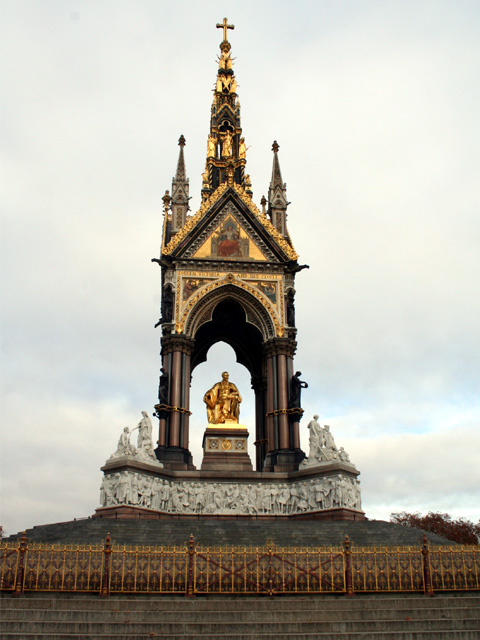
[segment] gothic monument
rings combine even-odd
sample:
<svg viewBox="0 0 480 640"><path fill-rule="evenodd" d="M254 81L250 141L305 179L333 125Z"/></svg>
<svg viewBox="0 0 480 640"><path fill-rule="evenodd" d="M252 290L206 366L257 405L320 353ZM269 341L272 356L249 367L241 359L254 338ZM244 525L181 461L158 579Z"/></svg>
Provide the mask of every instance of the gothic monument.
<svg viewBox="0 0 480 640"><path fill-rule="evenodd" d="M259 210L253 201L250 177L246 172L246 143L242 133L239 100L227 30L235 28L225 20L217 26L223 30L202 178L201 207L194 215L188 215L189 186L184 159L185 138L180 136L177 168L170 192L165 193L160 257L153 260L161 267L162 300L161 305L161 373L155 415L158 420L158 440L154 445L152 424L146 411L138 425L138 445L131 444L129 427L124 428L116 450L103 467L101 506L96 512L96 517L170 517L174 514L214 517L290 517L363 519L357 470L342 447L338 450L328 426L321 427L315 415L308 425L310 451L307 459L300 443L301 389L307 386L294 366L297 331L295 327L295 276L307 265L300 265L286 225L287 199L278 157L279 145L273 142L273 170L267 198L262 197ZM233 347L237 360L249 370L255 401L255 424L242 425L240 414L243 390L239 390L226 371L218 373L218 381L204 392L205 414L204 454L200 470L195 469L189 448L190 388L192 370L206 359L209 348L220 340ZM246 448L250 430L255 439L255 471Z"/></svg>

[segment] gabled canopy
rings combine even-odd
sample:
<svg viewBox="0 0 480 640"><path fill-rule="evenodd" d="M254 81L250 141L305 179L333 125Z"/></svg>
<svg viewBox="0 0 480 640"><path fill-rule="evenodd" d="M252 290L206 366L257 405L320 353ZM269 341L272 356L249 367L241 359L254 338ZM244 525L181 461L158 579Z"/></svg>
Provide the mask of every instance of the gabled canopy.
<svg viewBox="0 0 480 640"><path fill-rule="evenodd" d="M296 261L298 257L293 247L273 226L266 216L260 212L244 189L239 184L221 184L208 200L204 202L197 213L189 218L181 230L170 239L165 232L162 250L162 256L170 256L175 259L187 258L196 259L260 260L281 263Z"/></svg>

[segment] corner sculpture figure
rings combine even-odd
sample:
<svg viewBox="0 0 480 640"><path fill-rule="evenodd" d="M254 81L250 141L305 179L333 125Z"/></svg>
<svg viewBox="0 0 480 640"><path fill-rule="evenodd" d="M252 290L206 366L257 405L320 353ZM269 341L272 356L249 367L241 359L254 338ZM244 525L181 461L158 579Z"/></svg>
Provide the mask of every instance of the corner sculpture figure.
<svg viewBox="0 0 480 640"><path fill-rule="evenodd" d="M317 421L319 416L316 413L306 427L309 429L309 457L301 463L301 467L309 467L316 466L320 462L332 461L337 460L351 464L350 457L343 447L338 449L332 434L328 425L321 426Z"/></svg>
<svg viewBox="0 0 480 640"><path fill-rule="evenodd" d="M308 388L308 383L300 380L301 372L297 371L292 377L291 382L290 389L289 408L301 408L301 388Z"/></svg>
<svg viewBox="0 0 480 640"><path fill-rule="evenodd" d="M174 295L170 286L166 286L163 291L161 305L161 316L157 323L155 324L155 328L160 325L166 323L171 323L173 316L173 309Z"/></svg>
<svg viewBox="0 0 480 640"><path fill-rule="evenodd" d="M316 413L306 427L309 429L309 454L308 458L312 459L321 460L321 449L322 427L317 421L319 417Z"/></svg>
<svg viewBox="0 0 480 640"><path fill-rule="evenodd" d="M125 426L120 436L117 446L117 450L110 457L110 459L126 456L131 456L135 455L136 451L135 446L131 444L130 439L130 431L128 426Z"/></svg>
<svg viewBox="0 0 480 640"><path fill-rule="evenodd" d="M160 404L167 404L168 400L169 382L168 375L163 367L160 369L161 373L159 381L159 386L158 397Z"/></svg>
<svg viewBox="0 0 480 640"><path fill-rule="evenodd" d="M287 295L287 302L286 306L287 310L287 322L290 327L295 327L295 309L294 300L295 296L294 292L290 290Z"/></svg>
<svg viewBox="0 0 480 640"><path fill-rule="evenodd" d="M152 433L153 425L146 411L142 411L142 418L138 425L134 430L138 428L137 451L137 456L149 459L156 459L155 456L153 446Z"/></svg>
<svg viewBox="0 0 480 640"><path fill-rule="evenodd" d="M338 450L335 443L333 436L330 431L330 427L328 425L324 425L322 432L322 436L321 445L324 456L327 460L336 459L339 457Z"/></svg>
<svg viewBox="0 0 480 640"><path fill-rule="evenodd" d="M207 416L209 424L222 424L226 422L239 422L239 406L242 401L242 398L235 384L229 381L229 375L226 371L222 373L222 380L214 385L204 396L207 412Z"/></svg>

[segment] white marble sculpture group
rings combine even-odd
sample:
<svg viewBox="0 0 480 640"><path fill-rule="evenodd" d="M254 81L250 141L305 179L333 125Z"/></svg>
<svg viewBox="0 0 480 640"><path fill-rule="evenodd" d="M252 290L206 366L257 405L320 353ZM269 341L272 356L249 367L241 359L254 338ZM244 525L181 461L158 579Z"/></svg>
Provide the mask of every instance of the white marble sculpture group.
<svg viewBox="0 0 480 640"><path fill-rule="evenodd" d="M323 478L287 483L194 482L190 481L175 482L128 470L117 473L113 473L104 477L100 493L100 502L103 507L122 505L128 505L171 513L198 514L257 514L290 515L335 508L361 509L359 481L349 476L338 474Z"/></svg>
<svg viewBox="0 0 480 640"><path fill-rule="evenodd" d="M348 454L343 447L337 448L333 437L330 431L330 427L326 425L322 427L317 421L319 416L315 414L307 426L309 430L309 456L301 463L300 467L303 468L318 466L318 463L327 461L338 460L344 462L350 463L350 459Z"/></svg>
<svg viewBox="0 0 480 640"><path fill-rule="evenodd" d="M142 411L142 418L137 426L131 432L128 426L124 428L118 442L116 451L110 456L109 461L123 457L132 457L145 462L152 463L164 467L157 459L154 452L152 433L153 428L151 420L146 411ZM130 443L130 439L131 433L138 429L137 447Z"/></svg>
<svg viewBox="0 0 480 640"><path fill-rule="evenodd" d="M102 507L125 505L168 513L194 514L263 515L285 515L300 514L338 508L361 510L361 496L359 480L340 470L326 471L325 475L311 479L292 479L287 482L221 481L176 481L129 469L107 472L103 479L100 491L100 502ZM321 427L317 420L319 415L315 415L308 425L310 450L308 458L301 463L300 469L319 467L326 462L337 461L349 464L355 470L343 448L338 449L328 426ZM152 424L147 412L142 411L142 419L132 432L138 429L137 448L130 443L131 430L125 427L118 441L117 450L109 457L108 464L122 457L164 467L155 456L152 438Z"/></svg>

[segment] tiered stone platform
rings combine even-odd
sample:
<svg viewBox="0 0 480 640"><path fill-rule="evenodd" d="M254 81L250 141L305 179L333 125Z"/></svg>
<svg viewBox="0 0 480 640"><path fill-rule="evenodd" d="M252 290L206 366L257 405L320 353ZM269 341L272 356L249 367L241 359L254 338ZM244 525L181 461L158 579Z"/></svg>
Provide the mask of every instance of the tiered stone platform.
<svg viewBox="0 0 480 640"><path fill-rule="evenodd" d="M290 520L282 517L268 519L260 518L209 518L190 516L170 516L166 518L135 518L131 519L89 518L60 523L36 526L26 531L27 539L54 543L59 542L92 543L101 541L110 533L112 540L117 543L137 545L179 545L185 543L191 533L199 544L220 546L228 545L263 546L269 539L279 546L326 546L341 545L347 534L354 545L361 546L404 546L421 545L425 531L383 521L336 521ZM450 545L454 543L434 534L425 533L431 544Z"/></svg>
<svg viewBox="0 0 480 640"><path fill-rule="evenodd" d="M148 638L161 638L165 640L195 639L220 640L227 638L236 640L478 640L480 633L480 595L470 593L460 595L438 595L434 598L421 595L387 596L346 598L341 596L318 597L244 598L215 597L190 599L183 597L111 597L102 599L97 596L85 597L47 594L43 597L27 595L21 598L3 597L1 603L2 640L66 640L71 638L97 640L144 640Z"/></svg>

